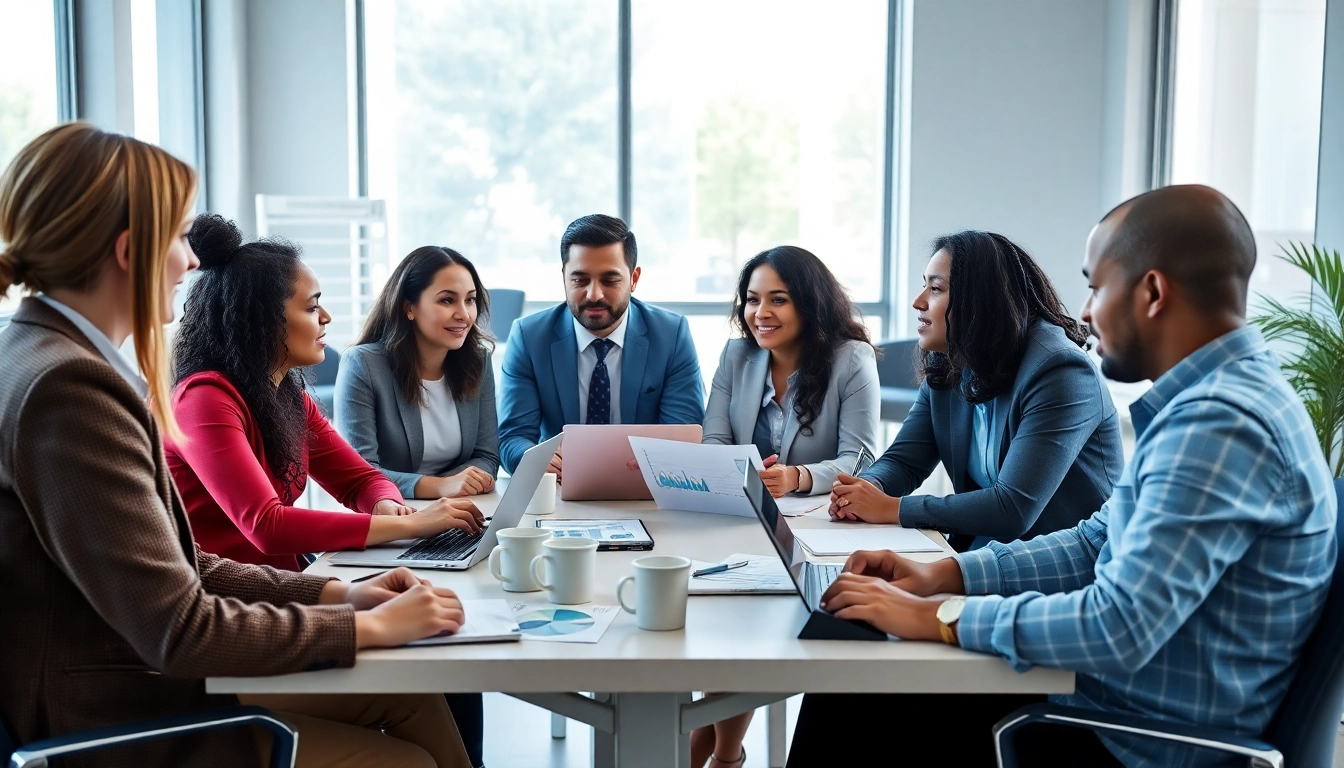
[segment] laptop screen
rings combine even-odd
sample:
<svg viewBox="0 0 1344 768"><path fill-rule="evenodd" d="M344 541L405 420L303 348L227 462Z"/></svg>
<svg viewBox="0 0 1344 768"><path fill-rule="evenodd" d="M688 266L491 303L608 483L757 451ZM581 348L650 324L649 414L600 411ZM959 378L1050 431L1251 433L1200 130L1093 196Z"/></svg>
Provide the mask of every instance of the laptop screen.
<svg viewBox="0 0 1344 768"><path fill-rule="evenodd" d="M784 516L779 512L776 502L764 485L754 467L748 464L744 471L743 488L752 506L793 581L800 597L810 612L814 607L808 602L804 580L804 572L807 561L800 543L796 541Z"/></svg>

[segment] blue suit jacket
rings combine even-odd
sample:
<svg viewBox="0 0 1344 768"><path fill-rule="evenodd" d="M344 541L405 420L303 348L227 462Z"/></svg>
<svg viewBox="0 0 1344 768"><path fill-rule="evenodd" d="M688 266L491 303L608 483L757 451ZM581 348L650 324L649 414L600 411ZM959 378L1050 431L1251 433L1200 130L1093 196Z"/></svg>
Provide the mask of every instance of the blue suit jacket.
<svg viewBox="0 0 1344 768"><path fill-rule="evenodd" d="M515 321L507 343L502 369L500 417L500 461L512 473L526 449L559 433L566 424L581 423L577 365L578 348L569 307L562 303L551 309ZM621 424L700 424L704 417L704 389L697 357L686 318L631 298L621 364Z"/></svg>
<svg viewBox="0 0 1344 768"><path fill-rule="evenodd" d="M1012 386L995 399L995 433L1000 437L997 447L998 481L992 488L979 489L968 474L969 452L974 433L974 409L956 389L934 390L921 383L918 397L891 447L861 476L875 483L891 496L901 496L900 523L905 526L1012 541L1072 527L1101 508L1121 475L1123 459L1118 415L1102 377L1084 351L1070 341L1060 327L1037 320L1029 330L1029 341ZM955 493L945 497L911 495L941 462L948 471Z"/></svg>

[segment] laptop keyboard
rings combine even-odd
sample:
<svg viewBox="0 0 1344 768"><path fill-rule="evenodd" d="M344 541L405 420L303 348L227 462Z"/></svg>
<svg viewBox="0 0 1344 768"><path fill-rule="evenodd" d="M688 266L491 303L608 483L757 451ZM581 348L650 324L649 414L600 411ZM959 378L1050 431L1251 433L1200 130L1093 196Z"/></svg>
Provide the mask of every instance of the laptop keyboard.
<svg viewBox="0 0 1344 768"><path fill-rule="evenodd" d="M476 534L469 534L461 529L453 528L433 537L422 540L397 557L400 560L449 561L463 560L474 551L484 535L484 530Z"/></svg>
<svg viewBox="0 0 1344 768"><path fill-rule="evenodd" d="M811 604L815 604L840 574L843 566L812 563L808 563L804 570L806 596Z"/></svg>

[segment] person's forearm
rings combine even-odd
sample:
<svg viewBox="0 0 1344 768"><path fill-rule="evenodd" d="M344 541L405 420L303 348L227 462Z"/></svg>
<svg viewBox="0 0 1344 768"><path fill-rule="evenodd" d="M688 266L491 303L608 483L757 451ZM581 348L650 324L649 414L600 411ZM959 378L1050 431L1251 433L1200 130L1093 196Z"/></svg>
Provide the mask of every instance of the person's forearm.
<svg viewBox="0 0 1344 768"><path fill-rule="evenodd" d="M370 517L369 531L366 540L365 547L400 539L415 538L409 516L374 515Z"/></svg>
<svg viewBox="0 0 1344 768"><path fill-rule="evenodd" d="M329 605L340 604L346 602L346 595L350 586L337 579L331 579L323 586L318 599L318 605Z"/></svg>
<svg viewBox="0 0 1344 768"><path fill-rule="evenodd" d="M966 593L961 568L955 557L948 557L932 563L931 572L935 589L935 594L943 593L960 595Z"/></svg>
<svg viewBox="0 0 1344 768"><path fill-rule="evenodd" d="M442 478L430 475L424 475L415 483L414 490L414 498L421 499L436 499L443 495L441 491Z"/></svg>

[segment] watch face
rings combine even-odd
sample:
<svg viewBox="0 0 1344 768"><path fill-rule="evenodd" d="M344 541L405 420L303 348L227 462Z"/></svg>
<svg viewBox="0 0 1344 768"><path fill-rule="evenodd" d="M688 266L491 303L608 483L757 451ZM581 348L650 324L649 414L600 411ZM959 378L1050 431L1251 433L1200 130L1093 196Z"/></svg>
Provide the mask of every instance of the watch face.
<svg viewBox="0 0 1344 768"><path fill-rule="evenodd" d="M937 620L946 625L952 624L958 621L965 604L965 599L961 597L955 597L946 601L940 605L936 613Z"/></svg>

